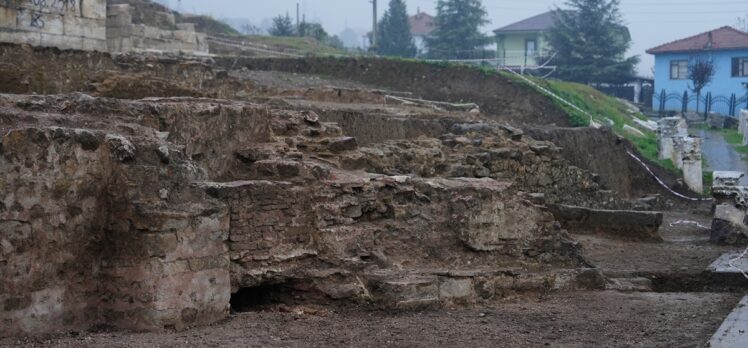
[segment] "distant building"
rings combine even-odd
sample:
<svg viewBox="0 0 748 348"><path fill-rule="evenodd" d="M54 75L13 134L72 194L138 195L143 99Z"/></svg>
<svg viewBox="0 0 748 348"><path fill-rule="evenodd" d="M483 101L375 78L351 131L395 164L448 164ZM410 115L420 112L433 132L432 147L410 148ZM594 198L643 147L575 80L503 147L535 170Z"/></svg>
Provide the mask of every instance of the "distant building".
<svg viewBox="0 0 748 348"><path fill-rule="evenodd" d="M650 49L646 52L655 56L655 93L653 106L657 107L660 102L662 89L666 92L665 110L681 111L684 104L682 98L676 97L685 93L692 94L690 87L692 83L688 76L689 66L695 59L704 59L712 61L716 71L712 82L702 90L702 99L710 92L712 95L711 111L725 114L734 114L736 108L748 108L748 91L745 85L748 81L748 33L726 26L718 29L668 43ZM696 111L696 102L694 98L691 102L686 102L688 110ZM703 111L705 99L702 100L699 111ZM729 100L736 95L734 104Z"/></svg>
<svg viewBox="0 0 748 348"><path fill-rule="evenodd" d="M551 50L549 45L544 38L544 34L553 27L554 21L553 10L503 27L495 30L497 46L497 56L501 65L513 67L530 67L537 66L544 63L540 58L546 56Z"/></svg>
<svg viewBox="0 0 748 348"><path fill-rule="evenodd" d="M418 51L418 55L422 55L427 53L428 49L425 43L426 38L430 36L434 29L434 17L426 13L422 12L418 9L416 15L409 17L409 22L411 30L411 33L413 37Z"/></svg>

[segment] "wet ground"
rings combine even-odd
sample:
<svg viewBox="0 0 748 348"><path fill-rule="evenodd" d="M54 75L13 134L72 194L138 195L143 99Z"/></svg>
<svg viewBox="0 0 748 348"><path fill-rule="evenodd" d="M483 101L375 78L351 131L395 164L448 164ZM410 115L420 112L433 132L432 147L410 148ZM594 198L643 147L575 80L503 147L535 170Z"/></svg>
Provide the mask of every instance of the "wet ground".
<svg viewBox="0 0 748 348"><path fill-rule="evenodd" d="M702 138L702 149L706 162L706 169L710 171L739 171L744 173L748 173L748 161L743 154L738 153L725 139L722 133L718 131L709 129L692 129L691 132ZM748 186L748 176L744 176L741 180L742 185Z"/></svg>

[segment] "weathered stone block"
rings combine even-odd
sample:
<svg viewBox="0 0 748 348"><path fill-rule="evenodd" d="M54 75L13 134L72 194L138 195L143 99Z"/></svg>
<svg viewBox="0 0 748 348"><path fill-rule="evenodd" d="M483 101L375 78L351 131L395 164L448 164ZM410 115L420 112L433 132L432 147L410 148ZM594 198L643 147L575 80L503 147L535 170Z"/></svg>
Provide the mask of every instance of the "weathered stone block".
<svg viewBox="0 0 748 348"><path fill-rule="evenodd" d="M726 186L738 186L740 180L745 174L741 172L735 171L713 171L713 187Z"/></svg>
<svg viewBox="0 0 748 348"><path fill-rule="evenodd" d="M720 204L715 209L715 214L712 222L711 241L715 243L728 244L742 244L748 242L748 228L745 223L746 212L730 204Z"/></svg>
<svg viewBox="0 0 748 348"><path fill-rule="evenodd" d="M466 299L474 295L473 282L473 278L451 278L443 277L440 279L439 290L439 296L441 300L450 299Z"/></svg>
<svg viewBox="0 0 748 348"><path fill-rule="evenodd" d="M702 159L696 160L683 160L683 169L684 181L690 190L701 195L704 191L703 182L703 178Z"/></svg>
<svg viewBox="0 0 748 348"><path fill-rule="evenodd" d="M748 110L741 110L739 115L738 126L738 132L741 134L745 134L746 130L746 128L748 125Z"/></svg>
<svg viewBox="0 0 748 348"><path fill-rule="evenodd" d="M104 19L91 19L73 16L64 16L63 21L63 34L69 36L90 38L91 39L106 40L106 24Z"/></svg>
<svg viewBox="0 0 748 348"><path fill-rule="evenodd" d="M82 11L80 14L81 17L92 19L105 20L107 19L107 0L78 0L80 3Z"/></svg>
<svg viewBox="0 0 748 348"><path fill-rule="evenodd" d="M15 28L17 21L18 12L15 8L7 7L0 6L0 28Z"/></svg>
<svg viewBox="0 0 748 348"><path fill-rule="evenodd" d="M353 150L358 147L356 139L352 137L342 137L336 138L331 140L328 146L329 149L334 152L340 152Z"/></svg>
<svg viewBox="0 0 748 348"><path fill-rule="evenodd" d="M108 13L107 18L107 23L108 29L124 27L130 27L132 24L132 16L130 10L130 6L127 4L117 4L113 5L108 5L107 10Z"/></svg>

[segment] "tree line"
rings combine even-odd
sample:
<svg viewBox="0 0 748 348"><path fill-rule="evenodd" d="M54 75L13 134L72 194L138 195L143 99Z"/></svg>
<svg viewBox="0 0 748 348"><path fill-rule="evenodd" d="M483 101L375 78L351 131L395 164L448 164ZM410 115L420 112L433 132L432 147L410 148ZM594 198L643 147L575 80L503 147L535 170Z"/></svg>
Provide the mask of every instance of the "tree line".
<svg viewBox="0 0 748 348"><path fill-rule="evenodd" d="M544 37L555 53L556 77L565 80L586 83L621 83L630 81L635 75L635 67L639 62L638 56L626 57L626 51L631 47L631 37L619 11L620 0L567 0L564 11L557 7L554 11L554 24ZM427 51L425 57L433 59L459 59L482 58L482 53L487 46L495 42L494 37L483 34L480 29L489 22L487 12L481 0L438 0L433 32L425 40ZM379 44L376 48L378 54L405 57L415 57L415 47L408 20L405 0L390 0L388 9L379 24Z"/></svg>
<svg viewBox="0 0 748 348"><path fill-rule="evenodd" d="M625 53L631 45L631 37L619 11L620 0L567 0L563 11L557 6L554 11L554 24L544 37L555 53L556 78L585 83L616 83L627 82L635 76L635 67L639 61L638 56L626 57ZM483 34L480 28L490 23L486 9L481 0L438 0L431 34L425 40L426 51L425 58L436 59L484 58L479 54L495 41L494 37ZM415 57L417 52L408 17L406 0L390 0L388 8L378 24L378 45L371 48L380 55L403 57ZM311 36L323 41L329 37L320 24L304 23L297 29L290 16L275 17L270 34L280 36Z"/></svg>

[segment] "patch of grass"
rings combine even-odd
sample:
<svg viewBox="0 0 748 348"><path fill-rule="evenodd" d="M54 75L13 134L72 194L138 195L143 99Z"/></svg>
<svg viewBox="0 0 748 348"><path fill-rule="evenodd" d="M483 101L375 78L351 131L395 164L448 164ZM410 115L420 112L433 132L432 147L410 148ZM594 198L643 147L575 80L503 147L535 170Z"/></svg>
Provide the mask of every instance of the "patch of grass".
<svg viewBox="0 0 748 348"><path fill-rule="evenodd" d="M664 168L674 173L681 173L681 170L678 169L670 159L662 160L658 159L658 148L656 136L652 137L648 136L644 137L638 137L627 135L623 136L634 145L644 157L653 162L657 163Z"/></svg>
<svg viewBox="0 0 748 348"><path fill-rule="evenodd" d="M534 82L589 113L593 120L604 125L612 123L612 130L618 135L630 141L645 158L659 164L666 169L674 173L680 172L670 160L662 160L658 159L657 137L655 132L639 128L633 120L637 118L645 121L647 117L640 113L631 113L626 105L615 98L607 95L589 86L577 83L555 80L545 80L534 78L529 78ZM557 106L568 114L572 126L589 126L591 117L557 100L553 99ZM627 125L641 131L645 136L637 136L623 130ZM509 73L505 73L501 75L524 83L524 81Z"/></svg>
<svg viewBox="0 0 748 348"><path fill-rule="evenodd" d="M748 154L748 145L743 145L743 135L739 134L736 129L720 129L719 131L727 142L732 145L736 152L743 154Z"/></svg>
<svg viewBox="0 0 748 348"><path fill-rule="evenodd" d="M704 191L704 195L711 195L711 190L713 183L713 172L711 171L703 171L703 179Z"/></svg>
<svg viewBox="0 0 748 348"><path fill-rule="evenodd" d="M186 15L175 13L176 21L179 23L191 23L195 24L196 31L206 33L210 35L240 36L241 34L231 26L208 15Z"/></svg>

